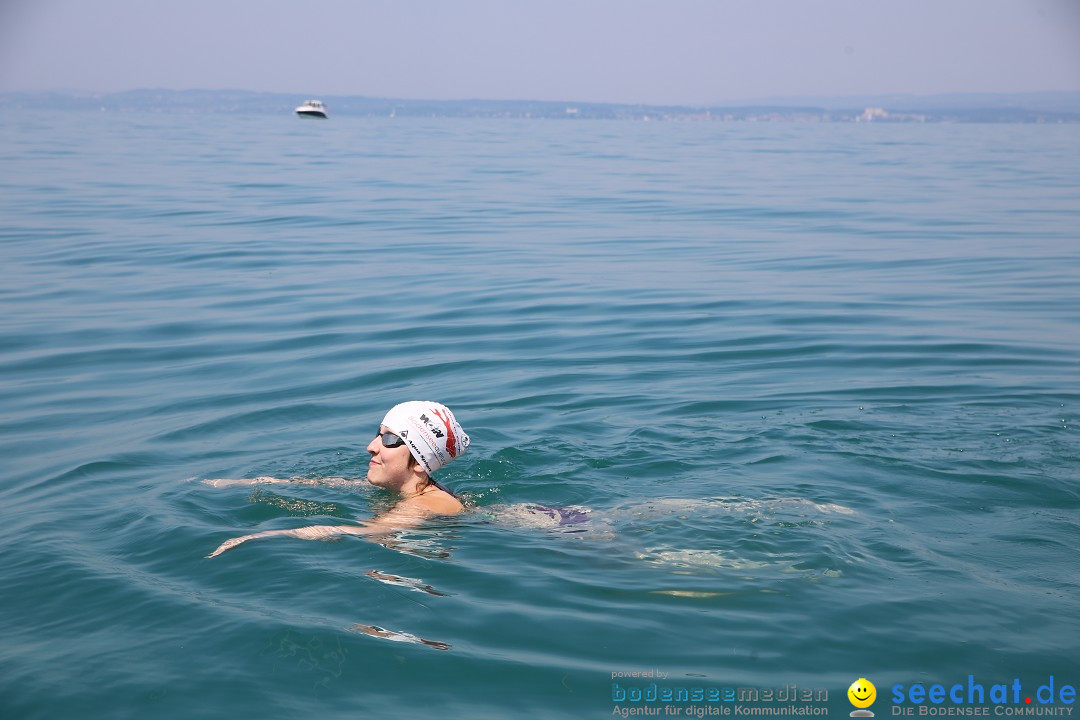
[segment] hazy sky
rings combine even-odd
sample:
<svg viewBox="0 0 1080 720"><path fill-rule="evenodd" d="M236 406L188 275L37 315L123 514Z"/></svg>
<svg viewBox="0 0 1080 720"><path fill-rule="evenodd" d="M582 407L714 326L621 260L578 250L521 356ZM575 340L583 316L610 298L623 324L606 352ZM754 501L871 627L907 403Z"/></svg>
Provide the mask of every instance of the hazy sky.
<svg viewBox="0 0 1080 720"><path fill-rule="evenodd" d="M338 94L431 99L517 99L696 104L780 96L1080 90L1080 0L0 0L0 90L78 90L107 92L139 88L206 89L235 88L316 96Z"/></svg>

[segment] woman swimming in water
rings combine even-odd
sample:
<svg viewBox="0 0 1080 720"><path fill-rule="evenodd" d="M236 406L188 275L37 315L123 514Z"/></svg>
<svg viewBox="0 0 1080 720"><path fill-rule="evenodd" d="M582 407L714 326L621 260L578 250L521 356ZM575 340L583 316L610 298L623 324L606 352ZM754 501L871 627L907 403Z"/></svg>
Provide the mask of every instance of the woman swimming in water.
<svg viewBox="0 0 1080 720"><path fill-rule="evenodd" d="M401 529L416 526L429 516L458 514L465 508L455 494L432 478L431 474L465 452L471 441L448 407L439 403L423 401L413 401L396 405L385 416L374 439L366 447L370 456L367 480L370 484L401 494L401 500L387 513L358 525L311 526L293 529L264 531L227 540L207 557L214 557L252 539L276 536L284 536L310 540L319 540L343 535L382 536ZM255 482L272 479L260 478Z"/></svg>

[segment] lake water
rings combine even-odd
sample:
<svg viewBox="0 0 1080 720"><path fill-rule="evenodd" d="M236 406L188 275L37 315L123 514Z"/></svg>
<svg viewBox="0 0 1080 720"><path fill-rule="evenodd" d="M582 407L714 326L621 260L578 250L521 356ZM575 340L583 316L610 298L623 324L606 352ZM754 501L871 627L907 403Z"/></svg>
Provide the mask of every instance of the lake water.
<svg viewBox="0 0 1080 720"><path fill-rule="evenodd" d="M0 717L274 717L605 718L626 709L661 709L648 689L808 688L828 695L801 705L846 718L850 683L864 677L877 685L876 716L894 713L893 685L1020 682L1027 696L1046 683L1080 685L1080 126L670 123L255 117L60 113L6 118L0 128L0 551L3 567ZM387 407L408 399L436 399L453 407L474 445L437 476L477 508L386 541L265 539L206 560L224 539L256 531L366 518L389 504L379 492L318 481L364 477L367 444ZM522 503L590 507L590 521L574 533L528 522ZM201 480L263 476L310 479L310 484L212 487ZM671 716L725 711L737 703L674 701Z"/></svg>

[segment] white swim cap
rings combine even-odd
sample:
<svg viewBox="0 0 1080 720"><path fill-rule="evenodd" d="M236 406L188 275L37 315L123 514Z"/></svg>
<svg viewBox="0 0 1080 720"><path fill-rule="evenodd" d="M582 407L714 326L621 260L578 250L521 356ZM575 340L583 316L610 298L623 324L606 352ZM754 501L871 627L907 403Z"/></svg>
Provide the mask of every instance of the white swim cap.
<svg viewBox="0 0 1080 720"><path fill-rule="evenodd" d="M384 417L382 424L404 440L414 458L431 474L465 452L471 441L448 407L439 403L426 401L411 401L395 405Z"/></svg>

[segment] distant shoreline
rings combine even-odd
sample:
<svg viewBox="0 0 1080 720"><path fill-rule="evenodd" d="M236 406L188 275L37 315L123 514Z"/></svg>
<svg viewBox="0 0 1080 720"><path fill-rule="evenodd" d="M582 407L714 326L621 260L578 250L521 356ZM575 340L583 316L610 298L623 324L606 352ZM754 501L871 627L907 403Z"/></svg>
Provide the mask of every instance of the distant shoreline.
<svg viewBox="0 0 1080 720"><path fill-rule="evenodd" d="M695 106L511 100L422 100L323 95L333 117L385 117L562 119L570 120L603 119L644 121L787 122L990 123L1080 123L1080 92L1043 93L965 94L922 96L870 96L839 98L770 99L766 101ZM308 95L230 90L136 90L114 93L42 92L2 92L0 98L9 111L87 111L195 114L290 114Z"/></svg>

